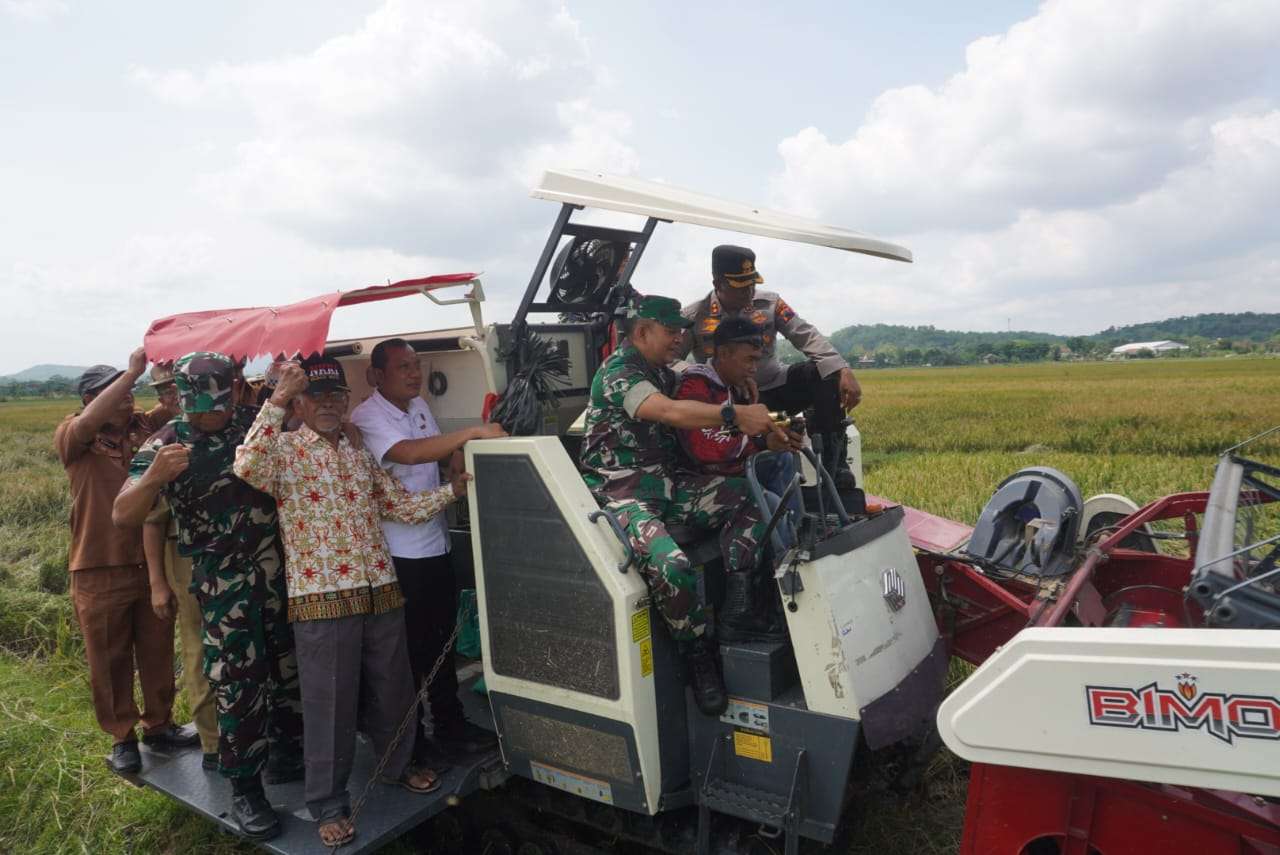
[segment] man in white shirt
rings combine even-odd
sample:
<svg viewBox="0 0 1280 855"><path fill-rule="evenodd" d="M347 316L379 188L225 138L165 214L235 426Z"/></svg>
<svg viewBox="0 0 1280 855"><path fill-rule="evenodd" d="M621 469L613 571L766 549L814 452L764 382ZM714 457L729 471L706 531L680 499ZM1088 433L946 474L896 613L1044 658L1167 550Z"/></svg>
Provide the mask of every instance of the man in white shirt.
<svg viewBox="0 0 1280 855"><path fill-rule="evenodd" d="M422 372L417 354L406 341L396 338L380 342L371 352L371 367L377 391L353 410L349 419L360 429L365 448L413 494L440 487L439 461L448 459L470 439L505 437L505 431L495 423L442 434L425 400L421 396ZM404 610L415 689L419 689L435 661L440 655L456 621L457 599L455 575L449 559L449 531L444 513L424 523L412 526L384 519L382 527L406 604ZM450 649L428 691L436 747L446 755L471 752L490 747L496 742L491 732L465 720L459 697L453 653ZM432 748L419 715L413 754L414 764L427 764Z"/></svg>

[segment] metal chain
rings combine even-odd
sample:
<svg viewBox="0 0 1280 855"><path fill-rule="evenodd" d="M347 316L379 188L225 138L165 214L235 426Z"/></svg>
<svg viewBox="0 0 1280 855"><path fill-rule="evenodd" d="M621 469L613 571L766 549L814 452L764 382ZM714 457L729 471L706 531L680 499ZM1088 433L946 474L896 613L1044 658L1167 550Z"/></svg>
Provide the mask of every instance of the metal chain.
<svg viewBox="0 0 1280 855"><path fill-rule="evenodd" d="M350 826L354 828L358 816L374 787L380 780L387 764L404 735L409 725L419 713L420 705L427 699L428 689L452 649L463 624L470 616L469 608L461 614L449 637L396 731L394 735L370 777L363 791L354 804L348 819ZM346 843L327 844L328 849L335 851Z"/></svg>

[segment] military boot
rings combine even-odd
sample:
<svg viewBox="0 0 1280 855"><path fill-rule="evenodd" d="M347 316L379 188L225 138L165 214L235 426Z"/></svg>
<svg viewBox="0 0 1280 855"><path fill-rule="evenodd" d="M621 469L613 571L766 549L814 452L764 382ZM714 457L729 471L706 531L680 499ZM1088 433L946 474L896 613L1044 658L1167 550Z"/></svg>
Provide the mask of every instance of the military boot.
<svg viewBox="0 0 1280 855"><path fill-rule="evenodd" d="M259 777L255 776L251 778L232 778L232 787L231 814L241 833L252 840L265 840L277 836L281 829L278 817L266 796Z"/></svg>
<svg viewBox="0 0 1280 855"><path fill-rule="evenodd" d="M727 697L724 686L716 661L714 647L704 638L699 638L692 644L688 657L692 678L692 688L696 705L703 714L711 716L719 716L727 707Z"/></svg>
<svg viewBox="0 0 1280 855"><path fill-rule="evenodd" d="M855 478L849 466L847 456L847 437L843 425L840 430L822 434L822 453L821 458L824 467L832 478L838 491L842 492L852 490L858 486Z"/></svg>
<svg viewBox="0 0 1280 855"><path fill-rule="evenodd" d="M719 620L719 636L721 641L739 643L776 643L786 640L785 627L780 627L769 617L767 603L758 608L753 589L751 574L739 572L726 574L726 590L723 607Z"/></svg>

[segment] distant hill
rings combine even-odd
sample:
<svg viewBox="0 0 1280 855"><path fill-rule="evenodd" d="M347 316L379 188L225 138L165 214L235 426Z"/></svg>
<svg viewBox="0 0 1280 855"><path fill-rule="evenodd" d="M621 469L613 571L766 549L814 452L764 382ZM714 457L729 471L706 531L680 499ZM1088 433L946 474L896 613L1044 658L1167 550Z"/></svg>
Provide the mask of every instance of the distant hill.
<svg viewBox="0 0 1280 855"><path fill-rule="evenodd" d="M1097 340L1154 341L1168 339L1180 340L1196 336L1212 339L1222 338L1263 342L1280 332L1280 313L1246 313L1213 313L1178 317L1156 322L1109 328L1090 337Z"/></svg>
<svg viewBox="0 0 1280 855"><path fill-rule="evenodd" d="M875 357L879 364L950 364L971 363L993 354L1000 361L1029 361L1061 357L1067 354L1101 356L1117 345L1132 342L1171 339L1191 345L1194 354L1214 349L1258 350L1270 342L1273 350L1280 334L1280 313L1215 313L1171 318L1161 321L1113 327L1085 336L1065 336L1028 330L977 332L944 330L933 327L883 324L852 325L829 334L838 352L855 359L864 355ZM783 341L779 353L784 362L798 361L801 356Z"/></svg>
<svg viewBox="0 0 1280 855"><path fill-rule="evenodd" d="M39 364L12 375L0 376L0 381L33 382L43 382L58 376L70 379L76 379L86 370L87 366L74 366L50 364Z"/></svg>

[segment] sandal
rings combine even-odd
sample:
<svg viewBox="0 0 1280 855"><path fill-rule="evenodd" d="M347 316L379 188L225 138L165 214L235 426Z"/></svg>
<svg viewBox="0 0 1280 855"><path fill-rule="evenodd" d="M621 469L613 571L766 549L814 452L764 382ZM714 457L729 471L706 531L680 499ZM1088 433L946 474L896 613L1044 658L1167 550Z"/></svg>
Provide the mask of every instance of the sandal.
<svg viewBox="0 0 1280 855"><path fill-rule="evenodd" d="M349 842L354 838L356 831L354 826L346 815L342 815L321 821L318 827L318 832L321 840L324 845L331 848L339 847Z"/></svg>
<svg viewBox="0 0 1280 855"><path fill-rule="evenodd" d="M441 783L441 776L435 771L429 768L409 768L399 779L388 781L411 792L419 794L429 793L439 788ZM428 783L424 785L414 783L412 779L417 776L426 777Z"/></svg>

